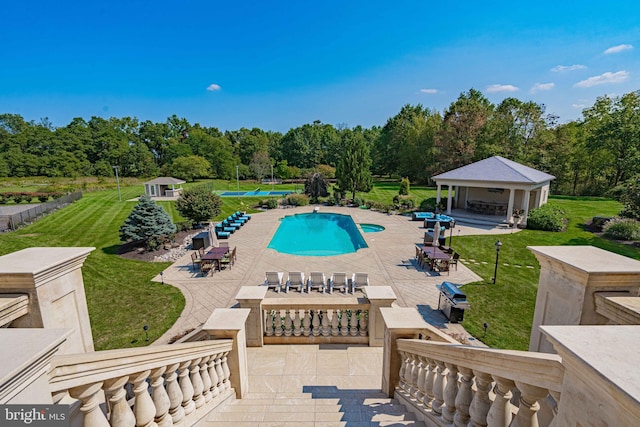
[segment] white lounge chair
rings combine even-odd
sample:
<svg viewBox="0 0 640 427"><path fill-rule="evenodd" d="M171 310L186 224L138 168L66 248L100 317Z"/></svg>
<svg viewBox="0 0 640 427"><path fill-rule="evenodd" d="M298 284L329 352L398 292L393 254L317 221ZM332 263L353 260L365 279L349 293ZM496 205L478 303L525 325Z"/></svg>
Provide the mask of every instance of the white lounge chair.
<svg viewBox="0 0 640 427"><path fill-rule="evenodd" d="M369 286L368 273L354 273L352 277L351 293L353 294L357 288L362 289L366 286Z"/></svg>
<svg viewBox="0 0 640 427"><path fill-rule="evenodd" d="M303 292L305 285L305 276L303 272L289 272L288 279L286 283L285 292L288 292L290 288L299 288L299 292Z"/></svg>
<svg viewBox="0 0 640 427"><path fill-rule="evenodd" d="M318 288L323 293L325 292L326 280L325 276L323 272L310 272L309 277L307 284L307 294L314 288Z"/></svg>
<svg viewBox="0 0 640 427"><path fill-rule="evenodd" d="M329 281L329 293L332 293L335 288L339 289L342 288L344 294L347 292L349 287L346 273L333 273Z"/></svg>
<svg viewBox="0 0 640 427"><path fill-rule="evenodd" d="M279 293L282 287L284 274L283 272L266 272L266 276L264 286L267 286L268 288L272 288Z"/></svg>

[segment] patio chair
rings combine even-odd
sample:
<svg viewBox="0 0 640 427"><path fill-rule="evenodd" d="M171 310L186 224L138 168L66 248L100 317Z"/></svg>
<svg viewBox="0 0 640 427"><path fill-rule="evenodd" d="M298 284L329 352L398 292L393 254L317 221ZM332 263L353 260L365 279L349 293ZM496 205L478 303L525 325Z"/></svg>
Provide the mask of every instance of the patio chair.
<svg viewBox="0 0 640 427"><path fill-rule="evenodd" d="M289 293L288 292L290 288L299 288L299 292L303 292L305 285L305 276L303 272L289 272L288 279L285 286L285 293Z"/></svg>
<svg viewBox="0 0 640 427"><path fill-rule="evenodd" d="M424 239L423 244L426 245L432 245L433 241L433 236L428 233L430 232L425 232L424 235Z"/></svg>
<svg viewBox="0 0 640 427"><path fill-rule="evenodd" d="M264 282L264 286L267 286L267 289L272 288L279 293L283 284L282 281L283 281L284 273L282 272L266 272L266 277Z"/></svg>
<svg viewBox="0 0 640 427"><path fill-rule="evenodd" d="M307 284L307 294L314 288L318 288L323 293L325 292L326 280L325 276L323 272L310 272Z"/></svg>
<svg viewBox="0 0 640 427"><path fill-rule="evenodd" d="M204 247L200 247L199 249L198 247L198 254L200 258L204 255L205 250Z"/></svg>
<svg viewBox="0 0 640 427"><path fill-rule="evenodd" d="M219 242L218 246L221 247L229 247L229 242Z"/></svg>
<svg viewBox="0 0 640 427"><path fill-rule="evenodd" d="M347 273L333 273L329 281L329 293L331 294L335 288L342 288L343 293L347 293L349 285L348 284Z"/></svg>
<svg viewBox="0 0 640 427"><path fill-rule="evenodd" d="M201 265L201 260L198 256L198 254L197 252L193 252L191 255L193 269L196 270L196 269L200 269Z"/></svg>
<svg viewBox="0 0 640 427"><path fill-rule="evenodd" d="M236 256L236 247L234 247L232 251L223 257L220 261L220 268L222 269L228 267L230 270L232 265L234 265Z"/></svg>
<svg viewBox="0 0 640 427"><path fill-rule="evenodd" d="M449 261L449 265L451 266L455 266L456 271L457 271L457 267L459 258L460 258L460 254L456 252L453 255L452 259Z"/></svg>
<svg viewBox="0 0 640 427"><path fill-rule="evenodd" d="M448 259L444 260L438 260L434 265L438 272L442 272L446 271L448 276L449 275L450 265L450 261L451 260Z"/></svg>
<svg viewBox="0 0 640 427"><path fill-rule="evenodd" d="M351 292L353 295L358 287L360 289L364 289L364 287L369 285L368 274L369 273L354 273L352 277Z"/></svg>

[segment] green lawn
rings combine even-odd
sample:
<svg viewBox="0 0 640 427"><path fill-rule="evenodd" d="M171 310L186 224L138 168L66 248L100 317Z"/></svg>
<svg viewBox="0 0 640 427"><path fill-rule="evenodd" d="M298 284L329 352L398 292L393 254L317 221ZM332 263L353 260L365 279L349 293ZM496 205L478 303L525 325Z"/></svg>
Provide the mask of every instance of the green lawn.
<svg viewBox="0 0 640 427"><path fill-rule="evenodd" d="M143 326L148 324L150 342L160 336L175 322L184 306L184 297L176 288L150 281L170 263L150 263L127 260L115 255L119 244L118 230L135 204L126 200L141 195L141 185L122 185L122 202L118 201L117 188L85 193L83 199L15 232L0 234L0 255L34 246L92 246L97 248L87 259L83 271L94 340L96 349L105 349L145 345ZM611 200L587 198L553 197L549 202L564 209L570 219L566 232L557 233L526 230L499 236L503 244L500 254L500 263L496 285L491 284L495 259L495 235L458 237L454 234L452 246L465 258L487 263L474 264L467 262L467 266L483 278L482 282L465 285L464 290L470 299L472 308L465 313L464 327L473 335L482 338L484 322L490 324L484 342L493 347L527 350L533 314L539 271L535 256L525 247L533 245L592 245L640 260L640 249L622 245L599 238L584 230L584 223L596 215L615 215L620 209L620 204ZM222 211L217 219L221 219L238 210L256 212L250 207L262 198L224 197ZM375 183L371 193L358 195L367 199L389 204L398 191L399 183ZM208 183L216 190L236 190L236 181L203 181L185 184L184 188ZM411 193L418 201L436 196L436 189L412 186ZM171 202L159 202L177 222L182 220ZM276 185L275 190L301 190L301 184ZM259 186L254 182L240 183L240 190L251 191ZM261 185L262 190L270 190L270 185Z"/></svg>

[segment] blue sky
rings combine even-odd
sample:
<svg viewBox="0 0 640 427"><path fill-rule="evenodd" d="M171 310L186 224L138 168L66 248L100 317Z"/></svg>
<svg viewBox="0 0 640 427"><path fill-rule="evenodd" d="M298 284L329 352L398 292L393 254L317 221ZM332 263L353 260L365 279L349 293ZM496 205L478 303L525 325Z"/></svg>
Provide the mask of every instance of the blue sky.
<svg viewBox="0 0 640 427"><path fill-rule="evenodd" d="M640 89L640 2L630 1L445 2L417 1L261 1L229 2L186 0L180 2L131 0L102 2L48 1L28 1L3 3L0 30L0 113L19 113L28 121L47 117L57 126L64 126L74 117L134 116L141 120L164 121L171 114L223 130L258 127L267 130L284 131L316 120L337 125L381 126L406 104L420 104L443 112L463 92L475 87L496 104L508 96L543 104L563 122L579 118L583 108L591 106L598 95L619 95Z"/></svg>

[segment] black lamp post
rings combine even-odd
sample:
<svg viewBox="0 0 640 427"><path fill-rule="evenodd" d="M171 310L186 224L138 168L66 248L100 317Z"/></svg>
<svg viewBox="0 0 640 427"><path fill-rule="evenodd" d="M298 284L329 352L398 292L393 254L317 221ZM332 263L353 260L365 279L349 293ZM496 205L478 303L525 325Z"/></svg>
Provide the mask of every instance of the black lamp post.
<svg viewBox="0 0 640 427"><path fill-rule="evenodd" d="M498 265L500 248L501 248L502 244L499 239L495 244L496 248L496 257L494 275L493 280L493 284L497 283L496 282Z"/></svg>
<svg viewBox="0 0 640 427"><path fill-rule="evenodd" d="M160 272L161 278L161 284L164 285L163 271L162 273L162 271Z"/></svg>
<svg viewBox="0 0 640 427"><path fill-rule="evenodd" d="M145 332L145 341L149 341L149 337L148 334L149 326L144 324L143 329Z"/></svg>
<svg viewBox="0 0 640 427"><path fill-rule="evenodd" d="M489 326L489 325L486 321L483 325L484 330L483 337L483 338L486 337L487 330Z"/></svg>

